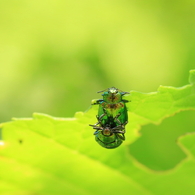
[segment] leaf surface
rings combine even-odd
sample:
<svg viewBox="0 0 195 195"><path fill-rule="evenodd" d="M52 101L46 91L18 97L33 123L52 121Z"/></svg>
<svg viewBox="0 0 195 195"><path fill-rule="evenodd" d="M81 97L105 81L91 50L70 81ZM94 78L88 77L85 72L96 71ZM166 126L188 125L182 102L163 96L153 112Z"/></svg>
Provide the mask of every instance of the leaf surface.
<svg viewBox="0 0 195 195"><path fill-rule="evenodd" d="M162 120L184 110L195 110L195 92L194 88L195 74L195 70L191 70L189 79L190 84L179 88L160 86L157 92L147 93L132 91L130 95L124 98L132 101L128 103L129 117L129 122L126 127L126 141L119 147L115 149L106 149L101 147L94 141L93 130L88 124L95 124L98 106L93 106L86 113L77 112L74 118L57 118L42 114L34 113L33 118L15 119L13 121L1 124L4 144L0 146L0 165L1 169L0 174L0 195L12 195L67 194L91 195L108 194L154 195L160 195L169 194L173 195L184 194L193 194L195 187L194 183L195 179L195 133L190 133L179 138L178 143L181 148L186 154L187 158L171 170L158 172L149 169L131 156L129 150L129 145L137 139L139 139L139 131L143 125L150 124L160 124Z"/></svg>

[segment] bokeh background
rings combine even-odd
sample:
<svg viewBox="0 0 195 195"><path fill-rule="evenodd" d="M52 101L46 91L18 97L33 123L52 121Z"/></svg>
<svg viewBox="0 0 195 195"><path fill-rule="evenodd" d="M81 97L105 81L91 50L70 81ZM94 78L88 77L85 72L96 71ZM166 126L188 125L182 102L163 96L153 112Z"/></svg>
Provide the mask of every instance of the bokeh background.
<svg viewBox="0 0 195 195"><path fill-rule="evenodd" d="M134 90L144 92L156 91L159 85L180 87L188 83L189 70L195 68L195 1L178 0L171 1L165 0L149 1L133 0L102 0L98 1L90 0L38 0L31 1L19 0L0 1L0 111L0 118L1 122L9 121L12 117L31 117L33 112L46 113L53 116L62 117L73 117L76 111L84 111L89 108L91 100L99 97L97 91L113 86L126 91ZM187 115L179 115L175 122L169 121L162 127L153 125L142 128L143 136L131 146L132 155L145 165L156 170L165 170L173 167L186 156L176 144L176 139L180 135L193 130L193 126L194 112L187 112Z"/></svg>

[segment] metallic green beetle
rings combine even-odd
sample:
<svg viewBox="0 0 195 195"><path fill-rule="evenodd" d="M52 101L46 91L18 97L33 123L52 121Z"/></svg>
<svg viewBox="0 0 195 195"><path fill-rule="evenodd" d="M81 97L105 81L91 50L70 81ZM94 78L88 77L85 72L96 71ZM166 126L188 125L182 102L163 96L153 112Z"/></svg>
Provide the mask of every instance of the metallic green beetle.
<svg viewBox="0 0 195 195"><path fill-rule="evenodd" d="M95 137L95 140L103 147L108 149L112 149L117 147L120 146L125 139L124 133L125 133L122 129L121 131L121 127L110 128L109 126L105 127L101 127L97 126L93 128L97 129L96 130L94 133Z"/></svg>
<svg viewBox="0 0 195 195"><path fill-rule="evenodd" d="M128 92L124 92L114 87L111 87L106 90L100 91L97 93L104 92L102 95L103 97L103 99L96 100L96 101L92 103L92 105L99 104L99 108L97 117L98 121L95 125L98 125L101 121L101 126L106 127L104 126L109 125L111 129L112 128L113 128L120 125L126 125L128 122L128 118L126 103L130 101L122 99L125 94L129 94Z"/></svg>
<svg viewBox="0 0 195 195"><path fill-rule="evenodd" d="M102 95L103 99L96 100L96 101L92 103L92 105L99 104L99 108L97 118L98 122L94 125L89 125L96 129L94 133L96 141L102 146L106 148L115 148L119 146L125 139L125 126L128 122L128 116L127 112L126 103L129 101L127 100L122 99L123 95L128 94L130 94L128 92L124 92L114 87L112 87L105 90L97 93L104 92Z"/></svg>

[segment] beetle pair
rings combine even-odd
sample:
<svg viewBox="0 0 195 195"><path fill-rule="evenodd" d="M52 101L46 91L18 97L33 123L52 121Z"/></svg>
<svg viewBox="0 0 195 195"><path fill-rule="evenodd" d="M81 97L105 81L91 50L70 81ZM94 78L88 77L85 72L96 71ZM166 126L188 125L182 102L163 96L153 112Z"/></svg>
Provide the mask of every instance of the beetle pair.
<svg viewBox="0 0 195 195"><path fill-rule="evenodd" d="M129 94L128 92L124 92L114 87L112 87L105 90L101 91L97 93L104 92L102 95L104 99L99 99L92 102L92 105L99 105L98 115L96 116L98 121L95 125L89 125L91 126L96 130L94 133L96 141L103 147L110 149L113 148L120 146L125 139L125 126L128 122L128 117L126 104L129 100L124 100L123 97L125 94Z"/></svg>

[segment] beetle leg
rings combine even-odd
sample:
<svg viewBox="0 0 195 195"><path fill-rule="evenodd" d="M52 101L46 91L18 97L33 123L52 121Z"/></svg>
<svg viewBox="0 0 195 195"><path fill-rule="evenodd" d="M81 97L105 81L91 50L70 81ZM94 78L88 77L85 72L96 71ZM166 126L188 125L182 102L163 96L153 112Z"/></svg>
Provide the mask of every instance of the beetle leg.
<svg viewBox="0 0 195 195"><path fill-rule="evenodd" d="M92 128L97 130L95 131L102 130L103 130L103 127L99 126L98 127L95 123L95 125L88 125L94 127Z"/></svg>
<svg viewBox="0 0 195 195"><path fill-rule="evenodd" d="M131 102L131 101L123 99L122 101L125 103Z"/></svg>
<svg viewBox="0 0 195 195"><path fill-rule="evenodd" d="M125 134L126 132L126 130L124 128L122 131L118 130L120 131L115 131L113 132L118 133Z"/></svg>
<svg viewBox="0 0 195 195"><path fill-rule="evenodd" d="M98 115L96 115L96 117L98 121L96 124L93 125L96 126L101 123L100 122Z"/></svg>
<svg viewBox="0 0 195 195"><path fill-rule="evenodd" d="M98 117L97 118L100 123L100 120L107 114L104 113Z"/></svg>
<svg viewBox="0 0 195 195"><path fill-rule="evenodd" d="M95 125L101 124L102 121L101 120L106 114L106 110L107 109L103 108L104 113L101 115L100 116L96 115L96 117L98 121Z"/></svg>
<svg viewBox="0 0 195 195"><path fill-rule="evenodd" d="M96 125L100 124L102 127L101 121L102 123L101 119L106 115L106 110L107 109L103 108L104 113L101 115L100 116L96 115L97 120L98 120L96 124L92 125L88 125L91 126L95 129L98 129L95 127L100 127Z"/></svg>
<svg viewBox="0 0 195 195"><path fill-rule="evenodd" d="M123 125L119 125L119 126L112 128L112 130L114 133L118 133L125 134L126 130L125 132L125 129Z"/></svg>
<svg viewBox="0 0 195 195"><path fill-rule="evenodd" d="M122 124L118 118L121 114L120 112L119 114L117 114L114 118L114 120L117 120L115 121L121 125L122 125Z"/></svg>
<svg viewBox="0 0 195 195"><path fill-rule="evenodd" d="M125 140L125 138L124 134L120 135L121 134L117 134L117 135L120 139Z"/></svg>
<svg viewBox="0 0 195 195"><path fill-rule="evenodd" d="M97 99L99 100L96 99L94 100L92 100L91 105L95 105L99 104L104 100L102 99Z"/></svg>
<svg viewBox="0 0 195 195"><path fill-rule="evenodd" d="M120 120L117 118L122 114L120 113L118 114L114 117L114 121L115 119L117 123L124 128L125 126L128 122L127 120L126 122L122 124Z"/></svg>

